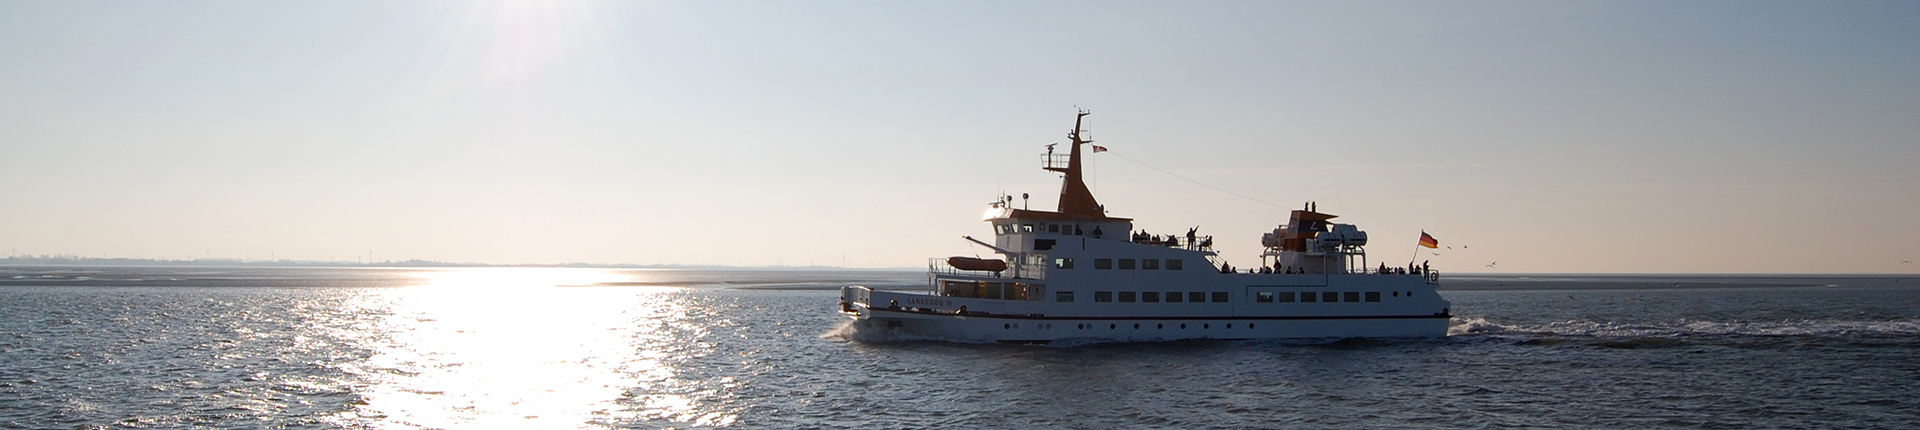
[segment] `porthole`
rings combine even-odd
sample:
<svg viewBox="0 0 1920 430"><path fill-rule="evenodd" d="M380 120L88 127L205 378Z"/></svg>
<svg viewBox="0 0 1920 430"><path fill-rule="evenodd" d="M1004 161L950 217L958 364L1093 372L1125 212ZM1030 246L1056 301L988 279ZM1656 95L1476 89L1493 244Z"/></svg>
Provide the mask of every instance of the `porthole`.
<svg viewBox="0 0 1920 430"><path fill-rule="evenodd" d="M1010 324L1003 324L1003 329L1009 329L1011 328Z"/></svg>
<svg viewBox="0 0 1920 430"><path fill-rule="evenodd" d="M1249 323L1248 326L1249 329L1251 329L1255 328L1255 324L1253 323Z"/></svg>
<svg viewBox="0 0 1920 430"><path fill-rule="evenodd" d="M1077 324L1076 327L1078 329L1084 329L1084 324Z"/></svg>
<svg viewBox="0 0 1920 430"><path fill-rule="evenodd" d="M1208 324L1203 324L1203 329L1210 329L1210 323Z"/></svg>
<svg viewBox="0 0 1920 430"><path fill-rule="evenodd" d="M1111 329L1115 329L1117 328L1117 324L1110 324L1110 331Z"/></svg>
<svg viewBox="0 0 1920 430"><path fill-rule="evenodd" d="M1133 325L1134 330L1135 329L1139 329L1140 327L1141 326L1137 323Z"/></svg>
<svg viewBox="0 0 1920 430"><path fill-rule="evenodd" d="M1230 323L1225 327L1228 329L1232 329L1233 327L1234 326Z"/></svg>
<svg viewBox="0 0 1920 430"><path fill-rule="evenodd" d="M1392 295L1393 297L1397 297L1399 296L1399 292L1395 291L1397 292L1393 292Z"/></svg>
<svg viewBox="0 0 1920 430"><path fill-rule="evenodd" d="M1156 324L1156 329L1164 329L1164 324Z"/></svg>
<svg viewBox="0 0 1920 430"><path fill-rule="evenodd" d="M1183 323L1180 327L1182 329L1186 329L1186 327L1187 325Z"/></svg>

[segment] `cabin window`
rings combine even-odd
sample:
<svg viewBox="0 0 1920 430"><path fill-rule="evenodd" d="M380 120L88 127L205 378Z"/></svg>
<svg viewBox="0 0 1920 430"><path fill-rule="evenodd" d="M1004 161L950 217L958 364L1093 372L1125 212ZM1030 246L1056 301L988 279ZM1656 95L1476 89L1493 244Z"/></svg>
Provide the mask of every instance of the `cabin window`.
<svg viewBox="0 0 1920 430"><path fill-rule="evenodd" d="M1113 301L1113 291L1094 291L1093 294L1093 301L1100 302L1109 302Z"/></svg>
<svg viewBox="0 0 1920 430"><path fill-rule="evenodd" d="M1057 242L1053 239L1034 239L1034 250L1044 251L1052 249Z"/></svg>
<svg viewBox="0 0 1920 430"><path fill-rule="evenodd" d="M1256 292L1256 302L1267 303L1274 301L1274 292L1268 291Z"/></svg>
<svg viewBox="0 0 1920 430"><path fill-rule="evenodd" d="M1360 292L1345 292L1343 301L1348 302L1360 302Z"/></svg>
<svg viewBox="0 0 1920 430"><path fill-rule="evenodd" d="M1189 302L1206 302L1206 293L1202 292L1189 292L1187 297Z"/></svg>
<svg viewBox="0 0 1920 430"><path fill-rule="evenodd" d="M1119 259L1119 270L1131 270L1135 269L1135 259Z"/></svg>
<svg viewBox="0 0 1920 430"><path fill-rule="evenodd" d="M1141 262L1141 268L1144 270L1158 270L1159 266L1160 260L1156 259L1142 259Z"/></svg>
<svg viewBox="0 0 1920 430"><path fill-rule="evenodd" d="M1296 292L1279 292L1277 298L1279 302L1288 302L1288 303L1296 301Z"/></svg>
<svg viewBox="0 0 1920 430"><path fill-rule="evenodd" d="M1074 302L1074 293L1071 291L1061 291L1056 293L1056 302Z"/></svg>
<svg viewBox="0 0 1920 430"><path fill-rule="evenodd" d="M1365 302L1381 302L1381 296L1379 292L1365 292Z"/></svg>
<svg viewBox="0 0 1920 430"><path fill-rule="evenodd" d="M1228 302L1230 298L1230 294L1227 292L1212 292L1212 302Z"/></svg>
<svg viewBox="0 0 1920 430"><path fill-rule="evenodd" d="M1339 300L1338 293L1334 292L1325 292L1321 294L1322 302L1338 302Z"/></svg>
<svg viewBox="0 0 1920 430"><path fill-rule="evenodd" d="M1167 259L1165 263L1166 263L1166 270L1183 270L1183 260L1177 259Z"/></svg>
<svg viewBox="0 0 1920 430"><path fill-rule="evenodd" d="M1161 297L1159 292L1142 292L1142 302L1160 302L1160 297Z"/></svg>
<svg viewBox="0 0 1920 430"><path fill-rule="evenodd" d="M1021 224L1021 232L1034 232L1034 224Z"/></svg>
<svg viewBox="0 0 1920 430"><path fill-rule="evenodd" d="M1011 300L1029 300L1030 294L1037 295L1042 294L1043 286L1017 283L1007 284L1004 299Z"/></svg>
<svg viewBox="0 0 1920 430"><path fill-rule="evenodd" d="M1136 292L1119 292L1119 302L1127 302L1131 303L1136 301Z"/></svg>
<svg viewBox="0 0 1920 430"><path fill-rule="evenodd" d="M1177 303L1183 301L1183 294L1179 292L1166 292L1166 301L1172 303Z"/></svg>
<svg viewBox="0 0 1920 430"><path fill-rule="evenodd" d="M1055 258L1055 267L1061 269L1074 269L1074 264L1073 259L1069 258Z"/></svg>
<svg viewBox="0 0 1920 430"><path fill-rule="evenodd" d="M1317 301L1318 294L1313 292L1305 292L1300 294L1300 301L1309 303Z"/></svg>
<svg viewBox="0 0 1920 430"><path fill-rule="evenodd" d="M1096 258L1094 268L1098 270L1104 270L1112 268L1112 259L1104 258Z"/></svg>
<svg viewBox="0 0 1920 430"><path fill-rule="evenodd" d="M1049 233L1059 233L1061 226L1056 224L1050 224L1046 226Z"/></svg>

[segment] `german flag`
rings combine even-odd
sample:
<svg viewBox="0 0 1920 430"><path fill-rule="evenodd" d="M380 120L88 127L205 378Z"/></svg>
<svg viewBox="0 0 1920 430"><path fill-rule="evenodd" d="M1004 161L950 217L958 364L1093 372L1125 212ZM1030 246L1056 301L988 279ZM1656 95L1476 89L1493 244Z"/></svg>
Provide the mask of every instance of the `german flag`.
<svg viewBox="0 0 1920 430"><path fill-rule="evenodd" d="M1438 241L1424 231L1422 231L1419 241L1419 246L1437 249Z"/></svg>

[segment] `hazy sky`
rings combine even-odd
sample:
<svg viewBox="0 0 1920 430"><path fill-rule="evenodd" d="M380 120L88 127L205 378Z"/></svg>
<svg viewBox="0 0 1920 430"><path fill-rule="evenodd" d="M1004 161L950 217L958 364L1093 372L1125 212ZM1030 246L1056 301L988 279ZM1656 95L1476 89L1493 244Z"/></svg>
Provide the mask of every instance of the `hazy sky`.
<svg viewBox="0 0 1920 430"><path fill-rule="evenodd" d="M1094 160L1093 190L1112 213L1160 234L1199 226L1238 267L1257 264L1258 234L1286 221L1285 210L1222 193L1116 157L1122 156L1289 209L1309 200L1370 232L1374 262L1405 263L1422 228L1455 249L1420 255L1442 271L1920 273L1920 234L1920 2L1890 2L937 2L30 2L0 1L0 248L10 253L149 258L419 259L494 263L549 262L922 266L928 257L985 253L959 238L992 234L979 215L998 193L1032 193L1035 208L1053 208L1059 176L1038 169L1043 144L1063 141L1077 107L1089 108L1091 136L1113 151Z"/></svg>

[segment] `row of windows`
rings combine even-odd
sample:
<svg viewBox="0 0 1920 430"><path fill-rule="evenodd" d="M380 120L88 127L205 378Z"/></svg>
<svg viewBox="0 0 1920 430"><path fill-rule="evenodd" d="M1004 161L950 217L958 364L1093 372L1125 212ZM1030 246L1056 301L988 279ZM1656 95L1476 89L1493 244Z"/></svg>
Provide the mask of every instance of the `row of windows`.
<svg viewBox="0 0 1920 430"><path fill-rule="evenodd" d="M1049 330L1053 328L1052 323L1031 323L1029 327L1045 330ZM1085 330L1097 329L1097 324L1081 323L1076 325L1074 329ZM1003 329L1021 329L1021 323L1003 323ZM1153 329L1168 329L1168 323L1157 323L1153 325ZM1247 329L1254 329L1257 327L1255 323L1248 323L1243 326ZM1203 329L1211 329L1211 323L1203 323L1198 326ZM1114 330L1119 329L1120 324L1109 324L1108 330ZM1178 323L1178 329L1188 329L1188 323ZM1142 324L1137 323L1133 323L1132 328L1137 330L1142 328ZM1225 328L1232 329L1236 326L1232 323L1226 323Z"/></svg>
<svg viewBox="0 0 1920 430"><path fill-rule="evenodd" d="M1126 258L1117 260L1117 270L1133 270L1137 268L1141 270L1159 270L1163 267L1161 259L1137 259ZM1100 270L1115 269L1115 259L1103 258L1095 258L1094 263L1094 268ZM1164 270L1183 270L1183 260L1180 259L1165 259Z"/></svg>
<svg viewBox="0 0 1920 430"><path fill-rule="evenodd" d="M1217 302L1229 302L1231 297L1230 293L1221 291L1206 292L1121 292L1095 291L1093 302L1115 302L1116 296L1119 302ZM1379 292L1321 292L1261 291L1255 293L1255 301L1265 303L1274 302L1380 302L1383 295ZM1071 291L1061 291L1056 293L1056 302L1075 302L1075 294ZM1403 294L1397 291L1392 293L1394 297L1399 297ZM1411 297L1413 293L1407 292L1404 296Z"/></svg>
<svg viewBox="0 0 1920 430"><path fill-rule="evenodd" d="M1069 235L1084 235L1089 233L1078 225L1066 224L1038 224L1027 223L1025 224L995 224L996 233L1002 235L1021 233L1029 233L1039 231ZM1099 227L1095 225L1095 236L1099 236Z"/></svg>
<svg viewBox="0 0 1920 430"><path fill-rule="evenodd" d="M1210 297L1212 302L1229 302L1231 295L1227 292L1222 291L1208 292L1167 292L1163 293L1159 292L1122 292L1096 291L1093 298L1093 302L1114 302L1117 295L1118 302L1163 302L1177 303L1182 302L1208 302ZM1074 302L1074 295L1073 291L1062 291L1056 293L1056 302Z"/></svg>
<svg viewBox="0 0 1920 430"><path fill-rule="evenodd" d="M1117 259L1119 270L1162 270L1183 270L1184 265L1182 259ZM1094 269L1101 270L1115 269L1116 259L1106 258L1095 258L1094 263ZM1054 258L1054 267L1061 269L1072 269L1075 267L1073 258Z"/></svg>
<svg viewBox="0 0 1920 430"><path fill-rule="evenodd" d="M1362 302L1364 297L1364 302L1381 302L1381 292L1299 292L1283 291L1279 292L1269 291L1256 292L1255 302ZM1394 297L1400 297L1400 292L1394 292ZM1409 298L1412 293L1408 293Z"/></svg>
<svg viewBox="0 0 1920 430"><path fill-rule="evenodd" d="M1013 300L1043 300L1045 289L1044 285L1035 285L1017 282L962 281L956 280L941 280L941 286L940 295L952 297L998 299Z"/></svg>

